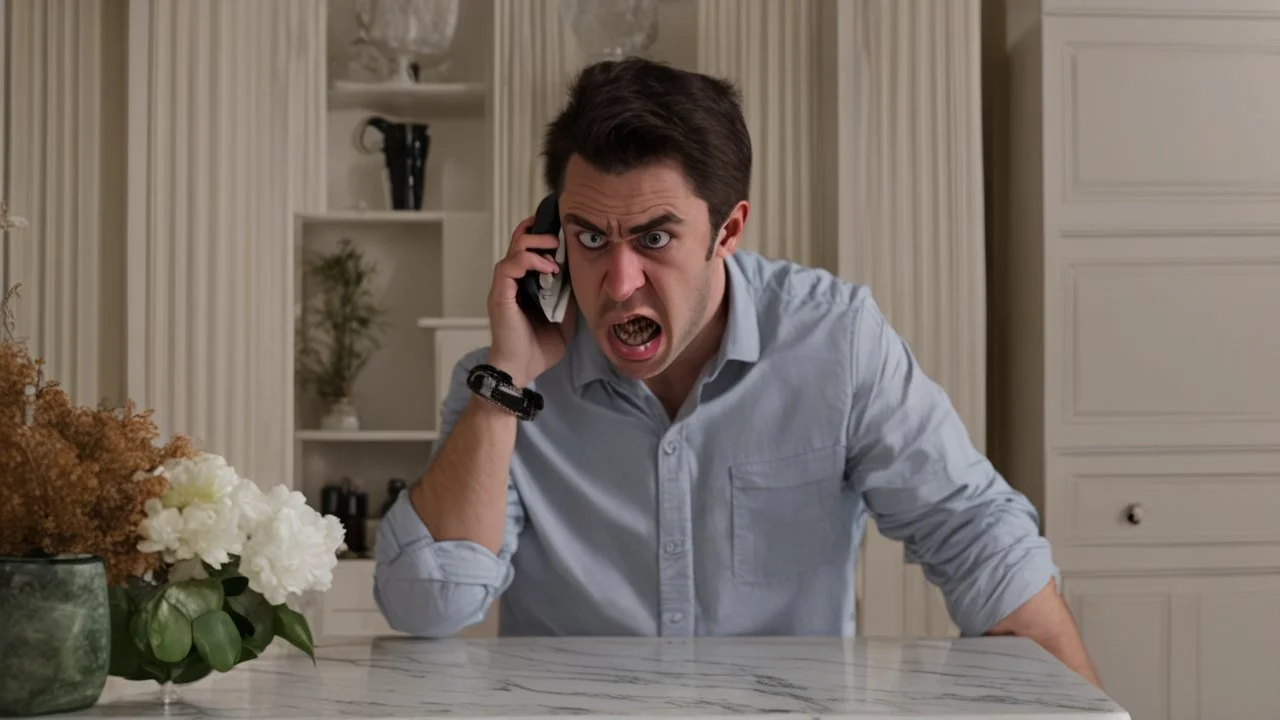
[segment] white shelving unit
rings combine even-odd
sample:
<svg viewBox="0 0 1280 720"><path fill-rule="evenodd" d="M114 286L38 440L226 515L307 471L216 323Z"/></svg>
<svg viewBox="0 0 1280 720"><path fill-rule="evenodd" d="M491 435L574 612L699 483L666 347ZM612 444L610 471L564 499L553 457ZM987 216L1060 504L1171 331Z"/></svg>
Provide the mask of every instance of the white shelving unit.
<svg viewBox="0 0 1280 720"><path fill-rule="evenodd" d="M331 85L328 104L331 110L355 109L393 115L418 115L428 108L432 118L443 116L477 116L483 114L486 103L486 84L474 82L448 82L425 84L409 87L387 87L337 79Z"/></svg>
<svg viewBox="0 0 1280 720"><path fill-rule="evenodd" d="M394 477L410 483L422 474L439 429L439 410L455 362L467 351L490 343L485 305L496 250L493 239L492 74L494 31L492 2L462 1L450 81L409 87L348 81L343 76L346 49L355 29L353 0L329 0L330 91L324 120L327 139L327 210L296 215L294 225L296 307L306 301L305 259L310 252L330 252L346 237L376 267L375 298L387 311L383 346L357 381L354 402L362 423L358 431L320 430L321 409L302 388L295 389L293 484L318 508L323 487L351 478L368 494L368 512L375 517L382 506L388 481ZM394 122L425 122L430 136L422 210L394 210L390 206L382 153L367 154L358 149L357 132L366 119L379 116ZM330 591L310 602L317 634L373 634L389 632L372 599L373 561L367 557L341 560ZM363 130L367 146L379 147L376 129ZM376 538L376 518L365 523L368 545ZM472 631L477 634L493 634L492 621Z"/></svg>

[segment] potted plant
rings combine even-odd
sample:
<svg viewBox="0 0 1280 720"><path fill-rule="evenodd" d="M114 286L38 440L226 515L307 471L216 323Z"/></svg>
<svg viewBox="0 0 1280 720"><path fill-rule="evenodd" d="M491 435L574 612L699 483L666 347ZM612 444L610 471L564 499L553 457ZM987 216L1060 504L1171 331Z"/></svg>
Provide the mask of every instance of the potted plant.
<svg viewBox="0 0 1280 720"><path fill-rule="evenodd" d="M42 360L33 357L15 336L10 304L17 286L6 291L0 306L4 334L0 338L0 618L0 716L26 716L78 710L96 703L109 675L156 682L168 689L258 657L277 636L314 657L311 633L305 618L290 606L305 592L327 590L344 540L338 519L314 512L301 494L280 484L265 492L217 455L201 451L181 434L161 444L150 411L138 412L131 401L120 408L75 406L59 384L44 377ZM0 203L0 230L23 226Z"/></svg>
<svg viewBox="0 0 1280 720"><path fill-rule="evenodd" d="M323 412L321 427L332 430L358 430L360 425L353 401L355 382L382 344L385 311L374 302L372 286L376 270L353 245L349 238L343 238L334 253L308 257L305 276L315 283L315 295L302 305L298 326L297 351L297 376L300 387L321 403Z"/></svg>

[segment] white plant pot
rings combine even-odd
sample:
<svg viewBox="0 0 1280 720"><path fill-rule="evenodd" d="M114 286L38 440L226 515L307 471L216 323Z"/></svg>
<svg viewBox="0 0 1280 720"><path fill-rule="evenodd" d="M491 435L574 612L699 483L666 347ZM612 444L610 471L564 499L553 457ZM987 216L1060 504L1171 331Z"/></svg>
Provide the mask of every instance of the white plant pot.
<svg viewBox="0 0 1280 720"><path fill-rule="evenodd" d="M344 399L335 402L321 420L321 427L325 430L339 430L350 431L359 430L360 426L358 414L355 407L349 400Z"/></svg>

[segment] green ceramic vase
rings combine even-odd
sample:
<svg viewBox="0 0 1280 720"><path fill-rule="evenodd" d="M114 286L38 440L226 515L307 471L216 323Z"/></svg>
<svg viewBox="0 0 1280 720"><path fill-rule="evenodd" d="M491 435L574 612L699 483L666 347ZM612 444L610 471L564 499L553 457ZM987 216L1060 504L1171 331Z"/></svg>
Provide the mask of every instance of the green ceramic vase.
<svg viewBox="0 0 1280 720"><path fill-rule="evenodd" d="M94 705L103 691L108 676L111 636L109 603L105 567L102 559L90 555L53 558L24 558L0 557L0 666L0 717L19 717L80 710Z"/></svg>

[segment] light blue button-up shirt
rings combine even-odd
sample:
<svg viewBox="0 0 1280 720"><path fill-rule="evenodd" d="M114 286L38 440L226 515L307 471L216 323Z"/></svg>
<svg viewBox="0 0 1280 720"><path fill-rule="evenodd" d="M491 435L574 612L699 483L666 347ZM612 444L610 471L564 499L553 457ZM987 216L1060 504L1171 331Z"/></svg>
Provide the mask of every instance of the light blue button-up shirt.
<svg viewBox="0 0 1280 720"><path fill-rule="evenodd" d="M909 556L943 592L951 617L965 636L983 633L1059 575L1032 504L1011 488L973 444L944 391L921 371L907 345L891 328L867 289L825 272L739 250L727 260L729 315L720 350L673 421L644 384L618 375L587 331L575 333L564 359L531 384L545 398L545 410L533 421L520 423L510 468L505 538L499 554L467 541L435 542L403 493L379 526L374 596L392 628L415 635L447 636L479 621L498 599L500 633L510 635L855 635L855 561L869 516L884 535L904 541ZM458 362L443 406L442 441L470 400L465 374L488 353L480 348Z"/></svg>

